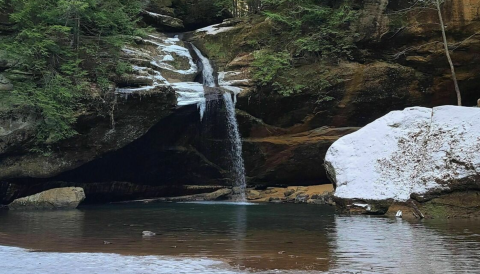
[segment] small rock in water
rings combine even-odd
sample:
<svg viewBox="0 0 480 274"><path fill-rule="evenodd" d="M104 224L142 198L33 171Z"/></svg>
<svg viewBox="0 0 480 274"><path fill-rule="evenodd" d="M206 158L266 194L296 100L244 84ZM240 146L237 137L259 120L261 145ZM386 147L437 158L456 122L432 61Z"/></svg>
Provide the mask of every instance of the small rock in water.
<svg viewBox="0 0 480 274"><path fill-rule="evenodd" d="M111 242L107 241L103 241L104 246L105 245L108 245L113 244Z"/></svg>
<svg viewBox="0 0 480 274"><path fill-rule="evenodd" d="M278 254L284 254L286 252L284 251L279 251Z"/></svg>
<svg viewBox="0 0 480 274"><path fill-rule="evenodd" d="M150 236L155 236L156 234L156 233L149 231L143 231L142 234L143 236L152 237Z"/></svg>
<svg viewBox="0 0 480 274"><path fill-rule="evenodd" d="M396 214L396 217L400 217L401 218L403 214L401 210L398 210Z"/></svg>

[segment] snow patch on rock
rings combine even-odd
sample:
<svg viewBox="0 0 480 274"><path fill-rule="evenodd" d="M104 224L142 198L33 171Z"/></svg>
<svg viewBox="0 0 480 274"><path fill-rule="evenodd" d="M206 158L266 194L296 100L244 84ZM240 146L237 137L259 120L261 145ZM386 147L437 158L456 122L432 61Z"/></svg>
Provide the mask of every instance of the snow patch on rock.
<svg viewBox="0 0 480 274"><path fill-rule="evenodd" d="M241 86L248 85L250 81L249 79L234 79L226 80L228 79L242 74L242 72L236 71L223 71L218 73L218 82L220 86Z"/></svg>
<svg viewBox="0 0 480 274"><path fill-rule="evenodd" d="M151 61L152 65L157 67L175 72L175 73L187 75L195 74L199 71L188 49L184 47L178 45L170 44L170 43L166 45L157 43L160 53L158 57ZM175 57L187 58L190 68L186 70L182 70L176 69L170 62L175 62Z"/></svg>
<svg viewBox="0 0 480 274"><path fill-rule="evenodd" d="M216 34L228 31L232 29L234 29L234 27L223 27L219 26L222 24L217 24L209 26L196 30L197 33L202 32L206 33L208 35L216 35Z"/></svg>
<svg viewBox="0 0 480 274"><path fill-rule="evenodd" d="M177 94L177 106L183 106L196 104L199 110L200 114L200 118L202 121L206 106L206 100L204 91L204 87L202 84L193 82L183 82L179 83L175 83L171 84L175 90Z"/></svg>
<svg viewBox="0 0 480 274"><path fill-rule="evenodd" d="M142 11L145 13L153 17L162 18L173 18L170 16L160 14L147 11Z"/></svg>
<svg viewBox="0 0 480 274"><path fill-rule="evenodd" d="M424 194L433 189L448 189L460 180L479 175L480 167L480 128L477 123L480 119L480 109L454 106L443 106L431 109L419 107L408 108L402 111L394 111L368 125L356 132L341 138L330 147L325 158L326 169L336 186L335 197L347 199L378 200L393 199L399 201L409 200L411 193Z"/></svg>
<svg viewBox="0 0 480 274"><path fill-rule="evenodd" d="M157 54L154 55L150 52L142 48L138 48L124 47L123 52L128 56L132 56L133 58L140 57L144 58L150 61L150 67L133 65L132 69L137 79L151 79L153 84L148 86L132 87L127 87L117 88L116 92L125 96L135 93L151 91L159 87L171 86L176 91L177 97L177 106L183 106L196 104L200 110L202 116L205 106L205 99L203 86L198 83L187 82L171 83L161 74L167 70L179 74L190 75L194 75L198 73L198 69L188 49L183 46L183 42L178 37L170 38L153 35L148 35L148 39L143 40L148 45L153 45L157 47ZM176 69L173 64L179 57L188 59L189 69L183 70Z"/></svg>

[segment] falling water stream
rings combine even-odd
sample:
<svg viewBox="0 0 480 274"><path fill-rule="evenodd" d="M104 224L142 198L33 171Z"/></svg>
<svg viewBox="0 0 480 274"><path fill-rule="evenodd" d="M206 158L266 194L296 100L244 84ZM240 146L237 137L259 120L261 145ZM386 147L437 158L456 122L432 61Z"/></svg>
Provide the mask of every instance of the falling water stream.
<svg viewBox="0 0 480 274"><path fill-rule="evenodd" d="M216 87L215 82L214 71L209 59L204 56L199 49L192 44L191 44L193 49L199 58L203 66L202 77L203 75L203 85L209 87Z"/></svg>
<svg viewBox="0 0 480 274"><path fill-rule="evenodd" d="M236 197L235 200L241 202L246 201L246 197L245 193L246 185L244 163L242 155L242 143L239 131L235 113L235 106L232 100L231 94L227 93L223 93L223 97L225 104L229 139L231 144L231 148L232 172L233 178L235 182L236 189L235 190Z"/></svg>
<svg viewBox="0 0 480 274"><path fill-rule="evenodd" d="M246 196L245 194L246 184L244 163L242 155L242 143L235 112L235 105L230 93L226 92L223 95L224 104L226 109L226 115L228 135L230 145L231 173L232 179L234 183L234 202L246 202ZM208 58L203 55L199 49L192 44L193 49L202 63L203 69L202 73L203 79L203 85L207 87L216 87L214 74L214 70Z"/></svg>

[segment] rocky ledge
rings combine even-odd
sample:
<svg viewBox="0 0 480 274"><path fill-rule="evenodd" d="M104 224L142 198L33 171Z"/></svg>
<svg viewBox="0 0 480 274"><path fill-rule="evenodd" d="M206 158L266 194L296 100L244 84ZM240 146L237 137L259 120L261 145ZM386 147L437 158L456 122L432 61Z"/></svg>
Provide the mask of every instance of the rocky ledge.
<svg viewBox="0 0 480 274"><path fill-rule="evenodd" d="M303 203L321 205L335 205L333 198L333 185L328 184L326 185L300 186L290 187L267 187L258 189L250 188L246 190L246 197L249 202L262 203L270 202L271 203L294 203L298 204ZM216 186L218 189L212 192L181 196L171 197L164 197L152 199L147 199L119 202L120 203L147 203L170 202L181 202L204 201L233 201L236 193L238 193L239 189L235 187L231 188L225 188L221 186ZM205 189L205 187L197 186Z"/></svg>
<svg viewBox="0 0 480 274"><path fill-rule="evenodd" d="M422 217L466 217L478 215L480 182L480 131L477 125L480 117L480 108L444 106L431 109L418 107L408 108L402 111L394 111L368 125L355 133L342 137L329 148L325 160L326 169L336 188L335 198L339 207L345 211L378 214L395 213L395 209L407 211L407 215Z"/></svg>

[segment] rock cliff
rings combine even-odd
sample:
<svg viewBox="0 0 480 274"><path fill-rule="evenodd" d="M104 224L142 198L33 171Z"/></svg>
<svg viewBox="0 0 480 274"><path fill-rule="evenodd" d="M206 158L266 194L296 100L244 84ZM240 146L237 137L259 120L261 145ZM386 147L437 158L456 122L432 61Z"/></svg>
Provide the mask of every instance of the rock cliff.
<svg viewBox="0 0 480 274"><path fill-rule="evenodd" d="M88 111L78 114L77 135L56 145L49 156L30 152L38 115L29 108L11 109L0 103L0 202L7 203L17 198L55 187L79 186L84 188L88 198L96 202L197 193L188 185L206 185L209 191L230 183L226 175L225 154L221 152L225 142L225 131L212 125L223 122L222 108L209 116L211 124L201 120L197 108L206 103L208 115L208 98L203 97L204 89L198 82L201 71L196 54L185 40L191 41L213 62L220 87L225 91L237 93L237 116L242 136L248 183L252 185L303 185L329 183L322 161L329 146L344 135L349 134L391 111L413 106L431 107L455 103L455 97L447 63L439 42L440 32L435 26L436 14L429 11L420 17L410 16L400 27L395 12L407 7L404 0L366 0L354 2L360 18L351 27L355 47L350 58L340 61L313 62L308 56L294 64L297 74L291 76L308 80L323 75L330 81L326 88L312 88L285 97L269 87L256 85L251 74L255 48L251 43L265 38L263 30L272 23L263 16L221 21L226 17L210 8L208 1L159 0L150 2L143 14L142 26L153 25L157 30L177 32L200 29L177 37L156 32L145 38L137 38L121 52L123 60L131 63L134 71L115 80L116 102L112 117L107 103L93 89ZM479 37L476 33L480 23L480 0L448 0L444 8L450 42L465 105L475 105L480 95ZM11 86L5 72L9 65L9 60L2 59L0 50L0 102L9 101ZM0 35L8 35L13 25L0 14Z"/></svg>
<svg viewBox="0 0 480 274"><path fill-rule="evenodd" d="M440 42L441 34L437 24L438 16L435 11L427 11L420 16L406 12L401 20L408 20L399 25L397 11L410 7L408 1L376 1L367 0L354 2L359 13L358 20L352 26L356 47L350 59L338 62L311 62L307 59L297 64L291 77L313 79L327 71L326 79L330 82L329 87L308 89L289 96L280 95L268 86L255 87L252 78L252 65L256 48L250 45L267 39L265 29L270 29L271 19L259 17L247 20L231 20L215 26L197 31L190 39L214 61L221 77L228 76L223 80L233 82L241 91L237 105L242 134L245 138L244 151L248 174L252 183L274 183L295 184L299 181L326 182L325 171L318 167L314 176L309 176L309 163L316 163L315 156L301 153L296 141L300 139L304 151L315 151L322 157L330 144L344 134L352 132L353 127L361 127L390 112L412 106L430 107L455 103L456 99L448 65ZM480 46L480 41L476 31L480 22L480 1L447 1L443 11L448 25L449 42L456 47L452 55L457 70L465 105L475 105L479 96L479 72L477 51ZM326 127L330 127L326 136L317 135ZM297 162L306 170L295 169Z"/></svg>

